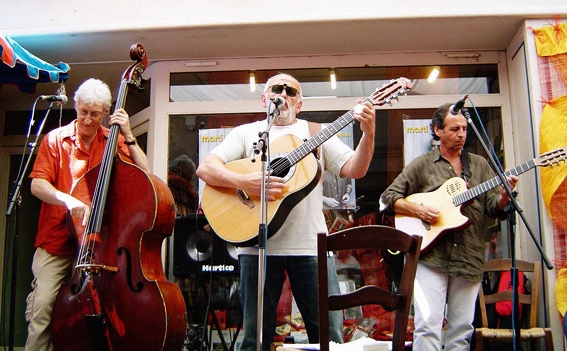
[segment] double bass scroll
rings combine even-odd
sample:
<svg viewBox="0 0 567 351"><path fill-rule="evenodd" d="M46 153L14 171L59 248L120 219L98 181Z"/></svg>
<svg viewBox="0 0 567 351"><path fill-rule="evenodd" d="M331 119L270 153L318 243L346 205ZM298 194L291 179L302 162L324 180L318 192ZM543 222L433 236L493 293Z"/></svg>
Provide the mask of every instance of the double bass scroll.
<svg viewBox="0 0 567 351"><path fill-rule="evenodd" d="M165 350L178 350L182 348L186 332L186 311L183 296L178 286L168 281L162 268L161 249L164 239L172 234L175 218L173 196L165 183L155 176L126 161L117 152L119 125L112 125L101 163L87 172L77 183L71 192L74 197L91 206L91 213L86 225L82 225L81 220L68 216L70 231L78 240L77 261L71 279L60 287L52 315L52 339L55 351L85 350L89 351L140 350L152 351ZM123 108L129 86L139 87L147 62L145 51L141 44L133 44L130 50L130 57L136 61L123 74L115 109Z"/></svg>

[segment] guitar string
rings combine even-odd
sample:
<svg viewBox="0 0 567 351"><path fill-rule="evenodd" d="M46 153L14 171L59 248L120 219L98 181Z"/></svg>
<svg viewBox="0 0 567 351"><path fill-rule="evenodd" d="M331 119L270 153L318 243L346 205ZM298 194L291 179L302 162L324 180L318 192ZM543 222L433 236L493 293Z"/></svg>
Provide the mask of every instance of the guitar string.
<svg viewBox="0 0 567 351"><path fill-rule="evenodd" d="M272 168L275 174L279 174L308 155L309 153L346 126L354 121L354 108L353 108L339 118L329 126L318 133L309 140L283 158L277 160ZM371 95L363 100L359 105L365 102L369 102L373 105L383 105L391 102L392 99L397 99L399 95L405 93L405 84L401 84L399 80L392 80L380 88L375 90ZM335 124L339 124L341 128L335 128ZM392 87L396 88L392 91L388 92ZM382 98L376 98L382 94ZM334 133L329 133L332 129ZM350 119L346 119L347 115ZM340 122L344 122L341 126ZM325 135L325 139L321 137Z"/></svg>
<svg viewBox="0 0 567 351"><path fill-rule="evenodd" d="M500 177L494 177L460 194L455 195L454 199L457 201L453 201L455 205L459 205L464 203L489 190L501 184ZM505 172L505 176L512 175L517 176L537 166L536 165L533 159L532 159L516 167L509 171Z"/></svg>
<svg viewBox="0 0 567 351"><path fill-rule="evenodd" d="M355 120L354 117L354 109L352 109L341 116L334 122L326 128L323 129L297 148L288 154L288 155L277 160L272 168L275 174L279 174L298 162L323 143ZM365 102L372 99L366 98Z"/></svg>

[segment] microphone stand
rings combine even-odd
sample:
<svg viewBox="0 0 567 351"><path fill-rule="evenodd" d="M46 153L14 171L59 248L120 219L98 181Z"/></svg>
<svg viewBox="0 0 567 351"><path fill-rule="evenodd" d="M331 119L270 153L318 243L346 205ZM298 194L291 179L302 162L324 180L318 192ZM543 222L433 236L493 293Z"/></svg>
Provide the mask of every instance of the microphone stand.
<svg viewBox="0 0 567 351"><path fill-rule="evenodd" d="M14 222L14 235L12 243L12 250L13 256L11 274L10 310L9 317L9 350L13 351L14 346L15 314L16 285L19 238L17 222L17 210ZM29 166L37 144L39 137L41 134L49 114L53 106L53 102L49 102L49 104L42 121L36 133L35 140L31 143L29 145L31 149L22 171L18 174L18 178L14 183L14 189L11 194L11 198L6 212L6 216L9 217L14 209L16 204L19 206L21 201L20 193L23 180Z"/></svg>
<svg viewBox="0 0 567 351"><path fill-rule="evenodd" d="M260 154L262 179L261 184L260 207L261 205L258 239L258 269L257 310L257 351L262 351L263 323L263 308L264 294L266 251L265 253L267 238L267 213L268 201L266 200L267 176L266 172L269 167L269 161L267 155L267 146L269 142L269 131L273 124L273 120L279 116L279 109L278 105L271 113L270 110L272 104L268 103L267 117L269 122L265 131L259 133L260 140L255 145L254 155ZM255 162L254 157L251 162Z"/></svg>
<svg viewBox="0 0 567 351"><path fill-rule="evenodd" d="M489 151L488 147L475 125L470 116L467 108L461 108L462 113L473 130L482 146L495 173L497 174L509 197L511 206L508 212L508 222L511 250L511 260L512 296L512 312L513 350L519 350L521 340L520 329L519 306L518 285L518 271L516 262L515 241L515 231L514 233L515 218L514 213L518 213L527 229L545 264L549 270L553 269L553 266L544 252L543 249L536 239L524 215L523 210L516 199L516 192L512 191L504 173L494 158L493 153ZM494 149L491 144L491 149Z"/></svg>

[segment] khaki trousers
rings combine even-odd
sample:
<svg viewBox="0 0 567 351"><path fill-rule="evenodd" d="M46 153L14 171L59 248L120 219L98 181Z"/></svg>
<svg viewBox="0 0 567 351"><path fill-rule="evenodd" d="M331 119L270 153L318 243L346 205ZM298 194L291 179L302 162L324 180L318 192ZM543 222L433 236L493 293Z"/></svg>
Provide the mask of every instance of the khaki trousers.
<svg viewBox="0 0 567 351"><path fill-rule="evenodd" d="M28 335L25 346L25 351L49 351L53 350L50 331L51 319L52 310L59 290L61 286L70 273L75 259L73 256L62 256L52 255L42 248L37 248L34 254L32 264L32 270L34 278L31 285L32 289L27 297L26 302L25 318L28 323Z"/></svg>

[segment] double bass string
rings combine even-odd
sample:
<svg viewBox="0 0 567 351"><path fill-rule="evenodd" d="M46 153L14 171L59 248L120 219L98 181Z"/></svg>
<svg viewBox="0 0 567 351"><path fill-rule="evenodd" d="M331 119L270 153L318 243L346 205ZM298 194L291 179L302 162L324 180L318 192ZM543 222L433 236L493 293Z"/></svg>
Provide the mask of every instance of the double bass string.
<svg viewBox="0 0 567 351"><path fill-rule="evenodd" d="M77 265L80 267L88 266L93 263L93 259L92 254L97 241L101 239L100 234L102 226L102 219L104 212L107 191L110 183L110 175L112 168L118 137L119 126L113 124L110 128L108 140L109 145L106 150L112 150L112 152L105 152L100 165L99 176L93 193L92 204L98 204L92 208L82 237L80 245L79 254L77 258Z"/></svg>

